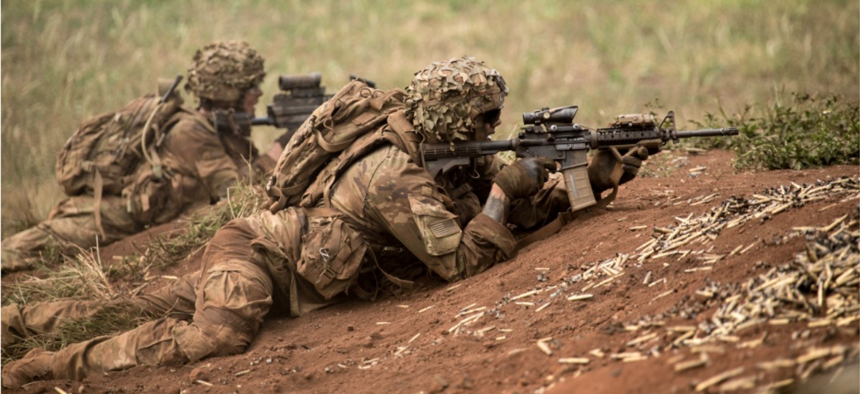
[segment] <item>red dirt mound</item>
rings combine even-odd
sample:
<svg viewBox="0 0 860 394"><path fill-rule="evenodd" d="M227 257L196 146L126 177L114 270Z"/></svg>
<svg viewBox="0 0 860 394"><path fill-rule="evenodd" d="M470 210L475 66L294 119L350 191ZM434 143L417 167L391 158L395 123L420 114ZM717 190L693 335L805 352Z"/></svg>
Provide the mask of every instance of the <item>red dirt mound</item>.
<svg viewBox="0 0 860 394"><path fill-rule="evenodd" d="M663 393L705 391L758 388L825 369L838 370L843 361L856 358L858 322L809 328L807 322L756 325L700 346L671 347L680 334L670 334L669 328L709 324L718 307L703 302L696 292L713 283L742 283L790 261L805 248L803 237L786 237L784 242L771 242L788 235L793 227L810 226L822 227L857 211L857 200L834 196L786 210L766 221L754 220L724 230L708 244L688 247L725 256L707 270L690 270L700 266L692 256L672 256L627 263L622 273L606 283L589 282L591 298L568 301L567 296L586 293L584 283L570 280L598 263L622 255L634 256L651 235L653 227L670 228L689 215L697 217L731 196L750 196L767 188L857 175L857 168L843 166L801 171L736 172L730 167L731 153L716 151L692 157L683 167L667 170L668 176L637 179L624 186L609 209L584 215L557 234L524 250L517 257L478 276L451 285L427 278L409 295L388 297L374 303L353 301L295 318L270 316L246 353L237 356L207 359L181 368L144 367L87 378L84 382L51 381L31 384L20 392L53 392L55 386L68 392L198 392L417 393L543 393ZM818 356L817 366L808 363L763 369L758 363ZM134 249L132 240L103 249L102 254L125 253ZM702 365L675 372L680 364L703 359ZM663 322L650 327L640 323L664 314ZM708 380L725 372L727 377L706 388ZM174 270L181 273L195 268L191 262ZM813 348L828 352L824 356L807 354ZM857 373L857 366L845 367L843 374Z"/></svg>

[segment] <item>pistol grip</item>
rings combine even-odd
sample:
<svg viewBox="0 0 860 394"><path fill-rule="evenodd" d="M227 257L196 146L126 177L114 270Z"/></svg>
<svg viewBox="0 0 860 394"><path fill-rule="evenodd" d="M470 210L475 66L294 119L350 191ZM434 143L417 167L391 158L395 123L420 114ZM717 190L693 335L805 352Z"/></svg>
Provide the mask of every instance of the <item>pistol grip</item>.
<svg viewBox="0 0 860 394"><path fill-rule="evenodd" d="M579 166L563 170L562 173L572 210L576 211L588 208L597 204L590 184L586 165Z"/></svg>

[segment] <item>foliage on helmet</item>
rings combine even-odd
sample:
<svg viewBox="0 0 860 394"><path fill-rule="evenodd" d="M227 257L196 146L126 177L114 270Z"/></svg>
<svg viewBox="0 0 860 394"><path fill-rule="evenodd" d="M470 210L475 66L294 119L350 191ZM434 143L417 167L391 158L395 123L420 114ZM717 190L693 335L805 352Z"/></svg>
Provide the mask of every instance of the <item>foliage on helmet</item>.
<svg viewBox="0 0 860 394"><path fill-rule="evenodd" d="M412 82L406 89L407 95L407 114L411 116L415 129L429 142L468 140L468 134L474 133L474 120L479 114L492 110L501 108L507 89L501 76L495 69L491 69L471 57L462 57L443 62L434 62L428 67L416 73Z"/></svg>
<svg viewBox="0 0 860 394"><path fill-rule="evenodd" d="M219 41L207 45L197 51L194 57L192 66L188 70L188 80L185 86L185 90L194 94L199 97L217 101L231 102L239 100L243 92L259 84L265 76L263 57L254 50L248 43L239 41Z"/></svg>

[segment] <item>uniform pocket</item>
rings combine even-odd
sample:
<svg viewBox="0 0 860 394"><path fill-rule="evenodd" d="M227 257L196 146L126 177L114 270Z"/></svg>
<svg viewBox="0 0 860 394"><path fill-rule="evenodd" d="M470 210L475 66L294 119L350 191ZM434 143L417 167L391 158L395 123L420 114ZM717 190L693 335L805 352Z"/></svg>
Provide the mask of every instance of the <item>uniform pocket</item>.
<svg viewBox="0 0 860 394"><path fill-rule="evenodd" d="M150 166L142 166L135 175L130 178L130 183L122 190L122 196L125 201L128 213L140 223L149 224L157 224L172 219L180 213L182 206L172 197L175 195L171 180L164 177L158 178L153 175Z"/></svg>
<svg viewBox="0 0 860 394"><path fill-rule="evenodd" d="M447 210L442 203L432 198L421 195L409 195L408 198L415 222L428 254L435 256L445 255L456 251L459 246L462 236L462 231L458 224L457 215Z"/></svg>
<svg viewBox="0 0 860 394"><path fill-rule="evenodd" d="M357 278L360 266L367 250L367 245L362 234L356 231L338 216L308 217L308 231L303 238L301 254L301 258L297 265L297 273L313 284L318 292L327 299L347 290L354 283Z"/></svg>

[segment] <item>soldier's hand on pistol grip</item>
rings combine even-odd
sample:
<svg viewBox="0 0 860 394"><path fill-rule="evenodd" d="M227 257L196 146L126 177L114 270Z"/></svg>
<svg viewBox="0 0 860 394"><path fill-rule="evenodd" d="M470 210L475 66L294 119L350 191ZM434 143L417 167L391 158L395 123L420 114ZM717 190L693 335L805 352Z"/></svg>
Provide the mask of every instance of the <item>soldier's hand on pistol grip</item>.
<svg viewBox="0 0 860 394"><path fill-rule="evenodd" d="M548 179L548 172L555 172L557 169L556 163L551 159L542 157L531 157L522 159L503 168L494 178L494 183L499 186L511 202L512 201L521 198L529 197L537 193Z"/></svg>
<svg viewBox="0 0 860 394"><path fill-rule="evenodd" d="M613 188L613 184L611 180L611 174L617 162L616 157L608 150L600 150L596 151L588 167L588 174L592 189L596 196L599 196L601 192ZM622 156L622 168L623 172L619 181L619 185L629 182L637 175L643 161L647 160L649 156L649 148L638 146L631 149ZM660 152L658 147L654 153Z"/></svg>

